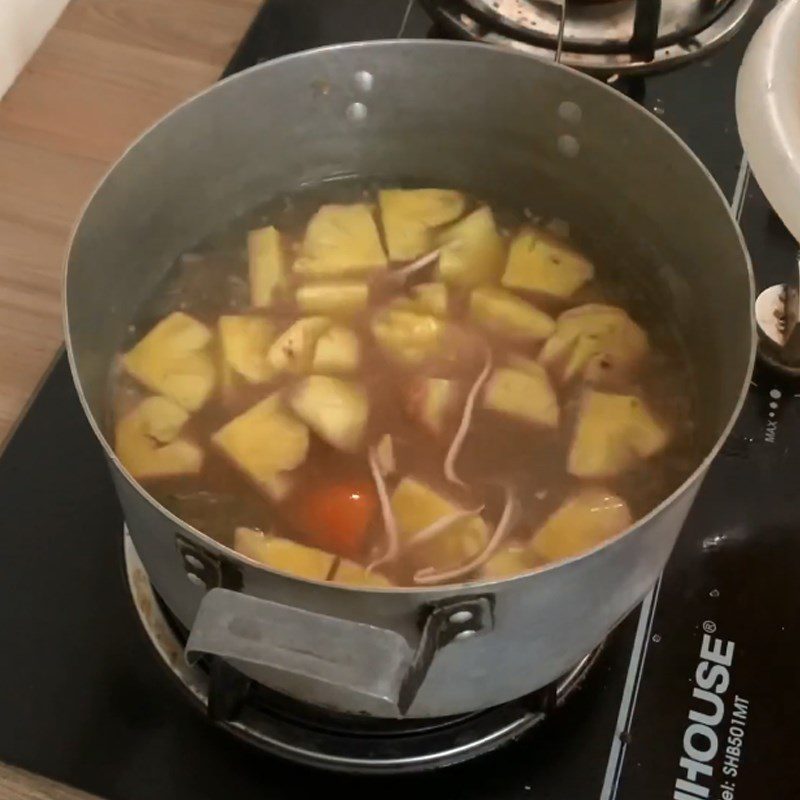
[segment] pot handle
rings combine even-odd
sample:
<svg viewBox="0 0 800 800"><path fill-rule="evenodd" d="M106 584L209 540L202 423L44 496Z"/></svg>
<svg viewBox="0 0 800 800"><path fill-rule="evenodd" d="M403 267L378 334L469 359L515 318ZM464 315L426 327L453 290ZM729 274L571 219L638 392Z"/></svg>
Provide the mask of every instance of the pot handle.
<svg viewBox="0 0 800 800"><path fill-rule="evenodd" d="M236 666L263 667L283 673L305 698L313 700L317 693L329 703L333 697L356 699L378 713L402 717L412 705L437 651L453 642L474 637L493 628L493 610L490 596L455 599L427 608L422 618L422 629L416 647L396 631L308 611L223 588L213 588L203 597L186 645L186 656L190 663L206 655L218 656Z"/></svg>

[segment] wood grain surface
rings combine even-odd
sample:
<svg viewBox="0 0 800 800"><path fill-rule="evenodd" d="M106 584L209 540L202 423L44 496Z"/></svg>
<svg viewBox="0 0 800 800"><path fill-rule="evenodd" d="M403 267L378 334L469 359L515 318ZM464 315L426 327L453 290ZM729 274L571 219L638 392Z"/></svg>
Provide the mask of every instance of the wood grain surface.
<svg viewBox="0 0 800 800"><path fill-rule="evenodd" d="M98 800L94 796L48 780L24 771L6 766L0 763L0 799L5 800Z"/></svg>
<svg viewBox="0 0 800 800"><path fill-rule="evenodd" d="M89 194L108 167L143 129L184 99L213 82L227 63L262 0L73 0L0 105L0 446L62 341L60 307L62 261L70 232Z"/></svg>
<svg viewBox="0 0 800 800"><path fill-rule="evenodd" d="M224 69L262 0L73 0L0 105L0 447L62 342L60 300L62 263L70 232L90 192L109 166L141 131L185 98L213 82ZM0 800L91 800L91 796L0 763Z"/></svg>

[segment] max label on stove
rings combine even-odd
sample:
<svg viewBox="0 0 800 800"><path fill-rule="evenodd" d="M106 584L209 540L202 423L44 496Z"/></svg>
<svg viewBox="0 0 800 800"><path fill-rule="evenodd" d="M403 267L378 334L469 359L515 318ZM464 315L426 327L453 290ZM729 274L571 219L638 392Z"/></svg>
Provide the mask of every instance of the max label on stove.
<svg viewBox="0 0 800 800"><path fill-rule="evenodd" d="M679 775L676 779L673 800L705 800L712 797L721 800L735 800L735 779L738 774L744 739L749 704L746 699L734 694L727 731L720 732L719 728L726 717L726 695L729 690L735 643L711 636L716 630L715 622L707 621L702 624L704 632L700 649L700 659L695 672L692 694L692 706L688 714L688 724L683 733L683 751L679 761ZM715 781L715 769L721 773ZM721 767L716 763L721 754Z"/></svg>
<svg viewBox="0 0 800 800"><path fill-rule="evenodd" d="M769 393L770 398L768 416L764 433L764 441L774 445L778 426L776 415L779 404L778 402L782 396L782 392L776 388L772 388Z"/></svg>

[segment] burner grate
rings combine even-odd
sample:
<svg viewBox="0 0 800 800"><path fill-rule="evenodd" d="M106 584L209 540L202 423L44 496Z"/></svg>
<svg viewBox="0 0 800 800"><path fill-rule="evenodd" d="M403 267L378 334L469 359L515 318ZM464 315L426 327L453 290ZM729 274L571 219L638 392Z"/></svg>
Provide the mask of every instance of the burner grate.
<svg viewBox="0 0 800 800"><path fill-rule="evenodd" d="M424 6L444 35L519 49L547 59L555 58L563 23L563 45L560 60L568 66L598 75L653 72L673 67L704 55L729 39L739 28L754 5L753 0L570 0L421 0Z"/></svg>

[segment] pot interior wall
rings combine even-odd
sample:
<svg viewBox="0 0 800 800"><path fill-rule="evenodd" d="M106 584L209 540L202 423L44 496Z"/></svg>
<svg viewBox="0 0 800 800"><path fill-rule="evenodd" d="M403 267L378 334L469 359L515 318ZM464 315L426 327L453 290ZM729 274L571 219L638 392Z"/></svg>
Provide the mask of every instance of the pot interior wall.
<svg viewBox="0 0 800 800"><path fill-rule="evenodd" d="M641 291L638 313L667 315L682 331L698 383L703 451L712 447L735 408L749 362L751 347L751 285L743 248L722 197L703 170L665 127L619 94L586 77L523 56L470 44L431 42L351 45L282 59L231 78L176 111L139 141L111 172L87 208L70 252L66 292L69 337L76 369L91 412L103 428L108 373L130 321L178 255L227 220L275 195L334 176L357 175L386 181L462 187L568 221L576 240L607 270L620 272Z"/></svg>

